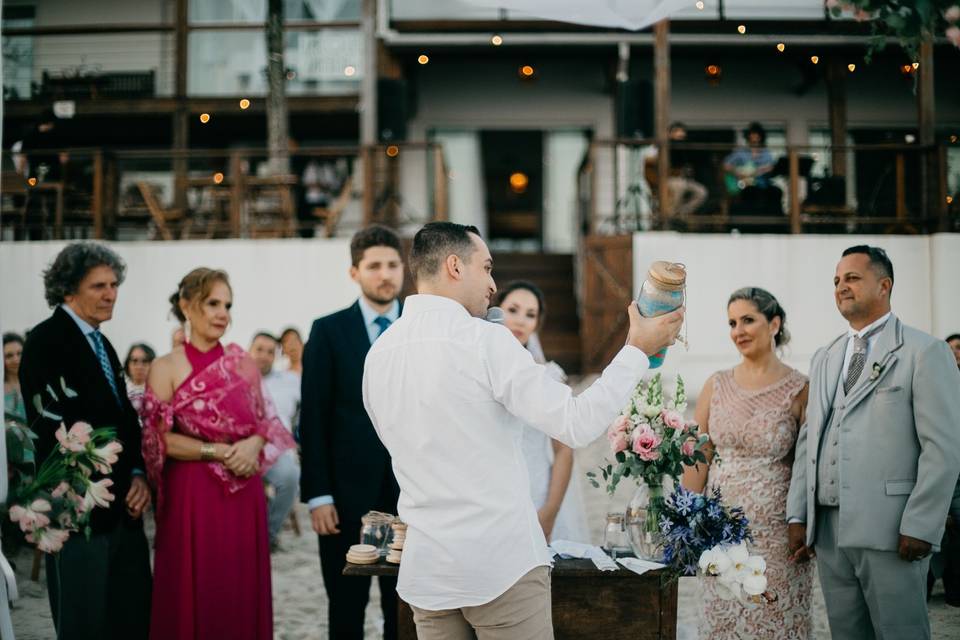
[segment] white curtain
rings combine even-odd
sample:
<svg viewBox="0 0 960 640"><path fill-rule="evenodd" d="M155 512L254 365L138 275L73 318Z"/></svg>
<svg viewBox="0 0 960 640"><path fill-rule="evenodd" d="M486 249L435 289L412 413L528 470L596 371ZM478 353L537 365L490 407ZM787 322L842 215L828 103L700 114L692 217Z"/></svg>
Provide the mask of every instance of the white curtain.
<svg viewBox="0 0 960 640"><path fill-rule="evenodd" d="M469 4L486 7L494 7L522 13L541 18L569 23L636 30L645 28L661 20L682 9L687 9L693 4L692 0L463 0Z"/></svg>
<svg viewBox="0 0 960 640"><path fill-rule="evenodd" d="M552 252L567 253L576 251L578 218L577 211L577 174L588 145L587 135L581 131L555 131L546 133L544 149L545 181L544 204L544 250Z"/></svg>
<svg viewBox="0 0 960 640"><path fill-rule="evenodd" d="M483 167L481 153L479 134L473 131L445 131L434 134L434 140L442 145L445 160L449 174L449 198L450 220L457 223L476 226L483 236L487 234L487 214L482 171Z"/></svg>

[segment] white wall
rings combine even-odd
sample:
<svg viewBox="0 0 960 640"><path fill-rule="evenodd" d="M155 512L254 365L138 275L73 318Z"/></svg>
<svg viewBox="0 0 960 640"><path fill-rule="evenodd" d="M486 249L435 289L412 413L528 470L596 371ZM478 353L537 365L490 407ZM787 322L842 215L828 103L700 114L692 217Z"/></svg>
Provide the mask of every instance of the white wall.
<svg viewBox="0 0 960 640"><path fill-rule="evenodd" d="M816 349L842 333L847 326L834 305L832 280L842 250L855 244L869 244L885 248L894 266L895 278L892 300L893 311L907 324L942 338L960 330L960 299L957 295L957 276L960 272L960 234L943 234L932 236L720 235L664 233L643 233L634 235L634 279L638 290L652 261L661 259L684 263L688 268L687 311L688 352L681 344L672 347L662 371L670 378L681 372L692 395L697 393L711 372L732 367L740 358L728 335L726 304L731 292L743 286L759 286L775 294L787 313L787 327L793 337L783 356L788 363L807 374L809 361Z"/></svg>
<svg viewBox="0 0 960 640"><path fill-rule="evenodd" d="M349 239L282 240L184 241L173 243L151 242L123 242L110 245L127 263L127 279L121 287L113 319L102 327L122 358L131 343L145 341L161 353L168 353L171 334L176 324L170 315L168 299L183 276L194 267L203 266L225 269L229 274L234 293L233 323L224 339L246 347L257 330L276 332L291 325L300 329L305 341L313 319L351 304L358 294L356 286L349 278ZM44 300L41 273L66 243L60 242L0 242L0 324L4 331L23 332L51 314Z"/></svg>

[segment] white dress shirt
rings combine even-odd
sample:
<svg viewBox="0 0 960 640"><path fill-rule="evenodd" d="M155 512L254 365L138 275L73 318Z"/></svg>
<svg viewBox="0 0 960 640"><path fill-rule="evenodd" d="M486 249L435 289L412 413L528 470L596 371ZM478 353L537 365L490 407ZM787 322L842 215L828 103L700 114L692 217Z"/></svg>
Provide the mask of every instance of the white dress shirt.
<svg viewBox="0 0 960 640"><path fill-rule="evenodd" d="M636 383L648 369L648 357L634 347L624 347L595 383L576 398L568 386L553 379L505 327L471 317L461 304L444 296L416 295L407 298L402 316L373 344L364 364L363 401L376 431L390 453L401 492L398 503L399 515L408 525L397 590L405 602L430 611L482 605L498 597L529 571L552 561L530 496L528 474L520 445L524 422L573 447L583 447L601 435L627 403Z"/></svg>
<svg viewBox="0 0 960 640"><path fill-rule="evenodd" d="M888 320L892 312L887 313L869 325L857 331L851 327L848 330L848 338L840 380L842 385L842 381L846 380L848 370L854 352L855 338L865 335ZM865 356L865 365L873 348L882 332L879 331L867 338L867 350Z"/></svg>

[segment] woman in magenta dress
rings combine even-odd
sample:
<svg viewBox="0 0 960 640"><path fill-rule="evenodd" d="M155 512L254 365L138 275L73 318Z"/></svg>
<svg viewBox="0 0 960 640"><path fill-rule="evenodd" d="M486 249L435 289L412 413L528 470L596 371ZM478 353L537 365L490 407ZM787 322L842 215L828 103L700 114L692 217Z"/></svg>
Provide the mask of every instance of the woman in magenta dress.
<svg viewBox="0 0 960 640"><path fill-rule="evenodd" d="M157 640L230 638L234 640L270 640L273 636L271 580L265 497L261 475L294 442L261 394L259 370L244 350L233 343L224 348L219 341L229 325L232 294L226 273L200 267L188 273L171 299L174 314L187 325L187 343L153 362L141 411L143 422L143 452L149 479L156 492L156 546L150 638Z"/></svg>

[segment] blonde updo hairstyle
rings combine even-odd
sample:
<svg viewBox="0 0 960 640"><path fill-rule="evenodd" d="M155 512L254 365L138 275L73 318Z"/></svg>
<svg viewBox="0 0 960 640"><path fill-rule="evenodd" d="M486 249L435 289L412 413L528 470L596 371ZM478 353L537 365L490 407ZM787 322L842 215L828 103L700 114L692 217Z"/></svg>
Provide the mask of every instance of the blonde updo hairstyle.
<svg viewBox="0 0 960 640"><path fill-rule="evenodd" d="M171 312L182 324L188 320L181 306L181 300L187 307L198 308L209 297L215 283L222 282L232 291L227 273L223 270L198 267L189 272L180 282L177 291L170 296L169 300L171 304Z"/></svg>

